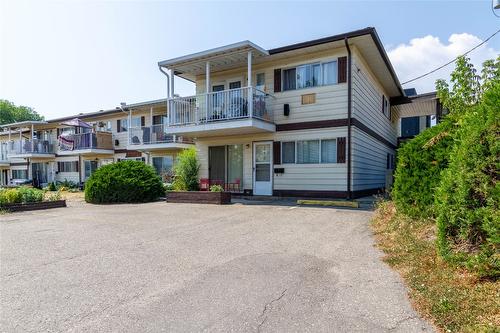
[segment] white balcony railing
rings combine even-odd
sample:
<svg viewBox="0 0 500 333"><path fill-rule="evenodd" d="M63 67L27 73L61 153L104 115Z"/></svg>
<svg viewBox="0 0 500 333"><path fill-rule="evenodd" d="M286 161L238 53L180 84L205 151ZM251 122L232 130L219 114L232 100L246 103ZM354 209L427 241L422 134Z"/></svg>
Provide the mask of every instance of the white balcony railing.
<svg viewBox="0 0 500 333"><path fill-rule="evenodd" d="M8 150L8 145L5 141L4 143L0 143L0 160L1 162L5 162L8 161L8 156L7 158Z"/></svg>
<svg viewBox="0 0 500 333"><path fill-rule="evenodd" d="M131 145L146 145L150 144L173 143L179 143L192 144L193 140L187 137L168 134L168 127L162 123L158 125L149 126L143 127L133 127L128 129L130 138L128 143Z"/></svg>
<svg viewBox="0 0 500 333"><path fill-rule="evenodd" d="M111 132L97 132L93 133L89 132L88 133L84 133L64 135L59 136L59 149L62 151L74 151L92 149L96 149L113 150L113 138Z"/></svg>
<svg viewBox="0 0 500 333"><path fill-rule="evenodd" d="M31 140L27 139L18 140L9 142L8 147L8 155L34 154L54 154L54 144L50 140L34 139Z"/></svg>
<svg viewBox="0 0 500 333"><path fill-rule="evenodd" d="M254 118L272 122L273 120L271 110L266 104L269 95L264 92L252 87L243 87L245 88L232 89L186 97L172 98L169 102L169 126L177 126L201 124L219 121L223 121L250 118Z"/></svg>

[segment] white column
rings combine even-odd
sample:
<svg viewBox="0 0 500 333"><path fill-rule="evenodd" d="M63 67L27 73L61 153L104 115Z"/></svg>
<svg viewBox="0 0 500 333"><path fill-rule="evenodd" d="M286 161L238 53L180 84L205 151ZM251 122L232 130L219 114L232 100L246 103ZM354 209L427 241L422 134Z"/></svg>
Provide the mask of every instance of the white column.
<svg viewBox="0 0 500 333"><path fill-rule="evenodd" d="M34 138L34 126L35 125L31 124L31 150L33 153L35 145Z"/></svg>
<svg viewBox="0 0 500 333"><path fill-rule="evenodd" d="M152 129L153 123L153 107L150 107L150 126Z"/></svg>
<svg viewBox="0 0 500 333"><path fill-rule="evenodd" d="M210 107L209 96L211 83L210 76L210 63L208 60L206 63L206 87L206 94L205 98L206 100L205 119L208 120L209 108Z"/></svg>
<svg viewBox="0 0 500 333"><path fill-rule="evenodd" d="M132 114L132 109L129 109L128 122L128 145L130 145L131 139L131 118L132 120L131 112Z"/></svg>
<svg viewBox="0 0 500 333"><path fill-rule="evenodd" d="M247 58L247 73L248 77L247 77L248 97L248 103L249 117L252 118L253 116L253 102L252 81L252 51L248 51Z"/></svg>

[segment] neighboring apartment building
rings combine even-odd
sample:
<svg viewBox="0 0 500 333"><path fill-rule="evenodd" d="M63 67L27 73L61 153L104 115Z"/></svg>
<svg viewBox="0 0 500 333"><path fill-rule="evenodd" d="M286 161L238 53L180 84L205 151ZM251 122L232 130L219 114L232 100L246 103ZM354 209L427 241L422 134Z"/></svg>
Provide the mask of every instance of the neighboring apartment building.
<svg viewBox="0 0 500 333"><path fill-rule="evenodd" d="M412 100L406 96L374 28L368 28L339 35L268 50L246 41L159 62L160 69L170 70L168 133L194 137L201 163L201 178L211 184L225 184L227 188L250 194L261 195L328 197L357 197L378 192L391 185L398 135L400 112L404 109L406 117L420 114L422 110L411 110ZM174 97L174 75L196 83L196 96Z"/></svg>
<svg viewBox="0 0 500 333"><path fill-rule="evenodd" d="M4 125L0 137L0 185L17 184L31 180L37 185L43 186L54 181L70 181L81 184L99 167L106 164L126 159L140 160L152 165L163 178L168 178L176 155L179 150L192 146L192 140L184 136L168 135L166 125L166 99L128 105L115 109L77 115L46 121L30 121Z"/></svg>

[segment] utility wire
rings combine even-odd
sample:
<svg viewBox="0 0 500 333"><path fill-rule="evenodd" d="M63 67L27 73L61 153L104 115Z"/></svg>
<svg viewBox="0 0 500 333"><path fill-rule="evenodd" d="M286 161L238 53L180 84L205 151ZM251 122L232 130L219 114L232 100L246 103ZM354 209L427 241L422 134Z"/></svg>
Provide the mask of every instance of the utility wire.
<svg viewBox="0 0 500 333"><path fill-rule="evenodd" d="M459 57L464 56L473 51L487 42L493 37L500 32L500 29L499 29L483 41L468 51L458 56L452 60L441 66L433 70L421 75L417 77L402 83L402 85L412 82L424 77L437 71L455 62Z"/></svg>

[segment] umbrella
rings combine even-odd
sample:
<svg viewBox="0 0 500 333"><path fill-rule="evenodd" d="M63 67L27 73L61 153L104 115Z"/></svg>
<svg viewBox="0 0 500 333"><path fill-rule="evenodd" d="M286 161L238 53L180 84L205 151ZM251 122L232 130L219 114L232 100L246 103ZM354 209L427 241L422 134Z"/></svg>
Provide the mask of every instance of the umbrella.
<svg viewBox="0 0 500 333"><path fill-rule="evenodd" d="M74 118L74 119L67 121L61 123L61 125L65 125L70 126L87 128L91 128L93 127L89 124L83 121L78 118Z"/></svg>

